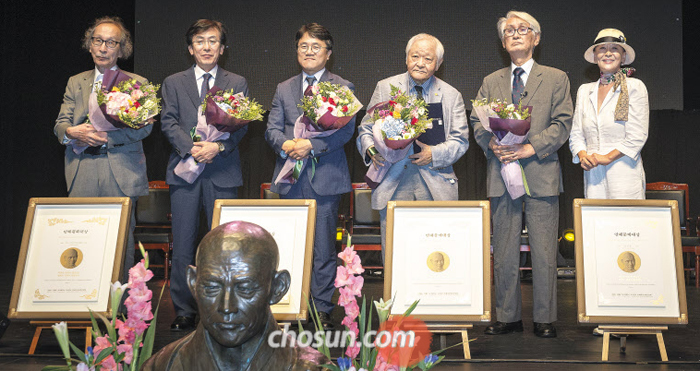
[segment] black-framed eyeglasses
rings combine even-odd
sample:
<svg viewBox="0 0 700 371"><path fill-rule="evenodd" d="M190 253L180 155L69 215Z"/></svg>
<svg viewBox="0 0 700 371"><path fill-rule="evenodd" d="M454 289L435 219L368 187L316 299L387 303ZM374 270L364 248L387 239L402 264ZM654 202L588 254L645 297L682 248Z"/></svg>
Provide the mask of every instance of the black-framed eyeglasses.
<svg viewBox="0 0 700 371"><path fill-rule="evenodd" d="M98 37L92 37L91 40L91 44L96 47L101 47L103 43L104 44L110 49L115 49L120 43L120 42L112 40L104 40Z"/></svg>
<svg viewBox="0 0 700 371"><path fill-rule="evenodd" d="M322 46L318 44L314 44L310 45L306 44L299 44L296 50L302 53L305 53L310 50L311 52L315 54L319 53L322 49L329 49L326 47Z"/></svg>
<svg viewBox="0 0 700 371"><path fill-rule="evenodd" d="M514 36L516 31L520 35L525 35L532 31L534 32L534 29L530 27L522 26L516 29L514 28L506 28L504 31L504 36L509 37L510 37Z"/></svg>

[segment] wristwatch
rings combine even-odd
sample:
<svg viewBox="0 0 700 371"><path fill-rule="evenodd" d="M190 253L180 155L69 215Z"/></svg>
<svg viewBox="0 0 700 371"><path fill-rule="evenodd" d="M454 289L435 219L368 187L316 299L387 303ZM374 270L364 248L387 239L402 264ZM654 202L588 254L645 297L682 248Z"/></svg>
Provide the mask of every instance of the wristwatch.
<svg viewBox="0 0 700 371"><path fill-rule="evenodd" d="M225 147L223 143L221 142L217 142L219 150L219 152L223 152L225 149Z"/></svg>

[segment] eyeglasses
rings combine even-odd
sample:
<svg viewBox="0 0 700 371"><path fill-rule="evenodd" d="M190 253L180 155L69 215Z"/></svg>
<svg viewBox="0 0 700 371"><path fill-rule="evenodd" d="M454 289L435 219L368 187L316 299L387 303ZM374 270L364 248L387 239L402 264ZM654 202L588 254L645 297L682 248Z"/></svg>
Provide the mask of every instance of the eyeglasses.
<svg viewBox="0 0 700 371"><path fill-rule="evenodd" d="M204 47L206 43L207 44L211 46L212 48L216 48L219 44L220 40L212 38L213 39L198 39L193 41L193 45L197 46L198 47Z"/></svg>
<svg viewBox="0 0 700 371"><path fill-rule="evenodd" d="M104 44L110 49L115 49L120 43L120 42L112 40L104 40L98 37L92 37L91 40L91 44L96 47L101 47L103 43Z"/></svg>
<svg viewBox="0 0 700 371"><path fill-rule="evenodd" d="M516 29L514 28L506 28L504 31L504 36L509 37L511 37L515 35L516 30L519 35L525 35L532 31L534 32L534 29L530 27L522 26Z"/></svg>
<svg viewBox="0 0 700 371"><path fill-rule="evenodd" d="M311 50L311 52L315 54L319 53L322 49L329 49L326 47L322 47L321 45L317 44L307 45L309 44L299 44L297 48L298 52L305 53L310 50Z"/></svg>

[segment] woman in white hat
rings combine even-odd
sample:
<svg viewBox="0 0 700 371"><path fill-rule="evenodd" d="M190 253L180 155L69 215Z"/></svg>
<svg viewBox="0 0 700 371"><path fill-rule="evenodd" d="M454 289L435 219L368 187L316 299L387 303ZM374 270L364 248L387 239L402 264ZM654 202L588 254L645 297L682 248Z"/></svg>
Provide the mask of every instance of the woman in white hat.
<svg viewBox="0 0 700 371"><path fill-rule="evenodd" d="M641 80L629 77L634 69L620 67L632 63L635 58L635 50L627 44L624 34L616 29L609 28L600 31L592 46L586 50L584 57L588 62L597 64L600 70L600 77L598 81L584 84L578 90L571 134L569 143L574 163L579 163L584 170L585 197L599 199L643 199L645 195L645 176L640 152L648 136L649 109L647 89Z"/></svg>

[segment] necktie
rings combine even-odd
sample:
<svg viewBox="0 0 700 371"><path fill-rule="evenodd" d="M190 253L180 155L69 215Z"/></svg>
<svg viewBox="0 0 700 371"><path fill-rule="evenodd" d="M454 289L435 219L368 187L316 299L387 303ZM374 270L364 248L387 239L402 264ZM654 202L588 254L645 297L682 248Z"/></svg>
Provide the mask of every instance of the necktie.
<svg viewBox="0 0 700 371"><path fill-rule="evenodd" d="M524 71L521 67L517 67L513 72L514 77L512 87L512 102L515 104L519 104L521 98L524 91L524 85L521 76L524 72Z"/></svg>
<svg viewBox="0 0 700 371"><path fill-rule="evenodd" d="M317 79L313 76L307 76L306 79L308 85L304 92L304 96L311 96L312 94L311 90L316 80Z"/></svg>
<svg viewBox="0 0 700 371"><path fill-rule="evenodd" d="M209 89L209 79L211 78L211 74L207 73L206 72L203 76L203 82L201 87L200 96L200 97L203 101Z"/></svg>
<svg viewBox="0 0 700 371"><path fill-rule="evenodd" d="M419 99L423 99L423 94L422 96L423 88L424 87L416 85L415 88L417 94L417 98Z"/></svg>

